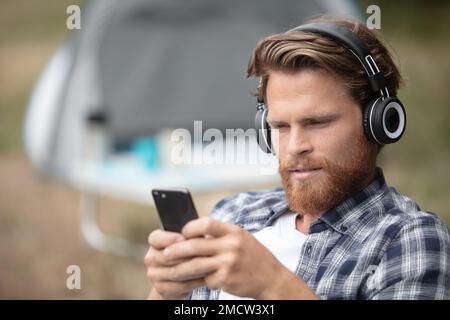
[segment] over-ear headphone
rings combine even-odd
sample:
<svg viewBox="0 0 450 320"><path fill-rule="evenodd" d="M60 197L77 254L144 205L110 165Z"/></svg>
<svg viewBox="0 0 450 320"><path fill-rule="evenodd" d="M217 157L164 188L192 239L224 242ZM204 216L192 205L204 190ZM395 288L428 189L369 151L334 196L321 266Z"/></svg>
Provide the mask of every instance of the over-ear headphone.
<svg viewBox="0 0 450 320"><path fill-rule="evenodd" d="M369 102L364 108L363 113L363 126L366 137L371 141L380 145L393 143L399 140L403 134L406 126L406 112L400 100L395 97L390 97L385 78L379 69L370 53L370 51L361 39L354 33L342 27L329 23L312 23L300 26L288 31L303 31L318 34L332 39L343 45L347 49L360 61L368 77L370 86L376 97ZM269 153L273 152L272 148L270 128L266 120L267 116L268 110L264 102L258 99L257 111L255 117L255 127L257 130L257 140L259 145L264 152Z"/></svg>

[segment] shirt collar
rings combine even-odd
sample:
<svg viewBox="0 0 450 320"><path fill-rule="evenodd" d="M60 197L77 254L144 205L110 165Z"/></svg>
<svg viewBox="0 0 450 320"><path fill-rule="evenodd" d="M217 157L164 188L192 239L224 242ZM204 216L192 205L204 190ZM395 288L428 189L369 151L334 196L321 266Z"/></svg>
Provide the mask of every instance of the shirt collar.
<svg viewBox="0 0 450 320"><path fill-rule="evenodd" d="M361 191L348 198L335 207L327 211L310 225L309 233L311 234L324 230L325 224L334 230L341 233L347 232L349 228L362 213L362 208L364 207L364 203L368 203L368 200L377 197L381 198L383 192L387 187L382 169L377 166L375 177L373 181ZM275 220L290 209L285 198L283 201L272 207L272 211L266 225L271 225Z"/></svg>

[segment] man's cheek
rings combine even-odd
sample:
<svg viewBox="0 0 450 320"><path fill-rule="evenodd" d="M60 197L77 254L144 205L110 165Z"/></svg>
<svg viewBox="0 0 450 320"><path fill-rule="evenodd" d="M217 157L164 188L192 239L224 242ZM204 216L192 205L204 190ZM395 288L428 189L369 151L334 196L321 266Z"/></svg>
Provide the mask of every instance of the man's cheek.
<svg viewBox="0 0 450 320"><path fill-rule="evenodd" d="M282 160L284 156L285 145L284 145L287 140L288 139L281 139L279 130L277 129L271 129L271 140L272 150L274 150L275 154Z"/></svg>

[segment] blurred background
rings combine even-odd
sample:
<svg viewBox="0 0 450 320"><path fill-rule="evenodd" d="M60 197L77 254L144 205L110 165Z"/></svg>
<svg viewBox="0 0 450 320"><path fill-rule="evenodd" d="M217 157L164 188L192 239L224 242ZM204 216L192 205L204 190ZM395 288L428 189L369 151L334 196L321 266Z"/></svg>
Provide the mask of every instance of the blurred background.
<svg viewBox="0 0 450 320"><path fill-rule="evenodd" d="M208 215L213 205L225 195L241 191L256 190L277 184L276 179L259 177L253 167L203 169L198 166L173 167L164 162L168 128L184 127L192 132L193 120L203 120L205 128L248 128L252 126L255 104L249 93L256 83L244 79L246 62L257 39L267 34L284 31L301 23L305 17L322 12L346 13L367 20L366 8L374 3L381 8L381 33L393 52L406 82L399 94L407 109L408 123L405 135L399 143L383 149L380 160L389 184L418 202L423 210L435 212L450 226L450 90L450 39L449 34L450 4L446 1L224 1L214 4L204 1L147 1L3 0L0 4L0 298L23 298L144 299L150 289L145 274L141 253L149 232L160 225L150 198L150 189L155 186L188 186L192 191L200 215ZM81 270L81 290L68 290L66 285L68 265L79 265ZM81 6L81 30L69 30L66 23L70 14L65 11L70 4Z"/></svg>

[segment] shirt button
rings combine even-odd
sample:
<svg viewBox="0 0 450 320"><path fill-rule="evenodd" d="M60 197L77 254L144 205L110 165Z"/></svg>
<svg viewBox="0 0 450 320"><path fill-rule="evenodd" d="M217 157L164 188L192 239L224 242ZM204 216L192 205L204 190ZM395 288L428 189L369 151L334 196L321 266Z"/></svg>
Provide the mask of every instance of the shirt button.
<svg viewBox="0 0 450 320"><path fill-rule="evenodd" d="M342 233L343 232L347 231L348 228L344 225L342 225L340 229L341 229Z"/></svg>
<svg viewBox="0 0 450 320"><path fill-rule="evenodd" d="M306 249L307 256L308 255L310 255L312 250L312 246L310 244Z"/></svg>

